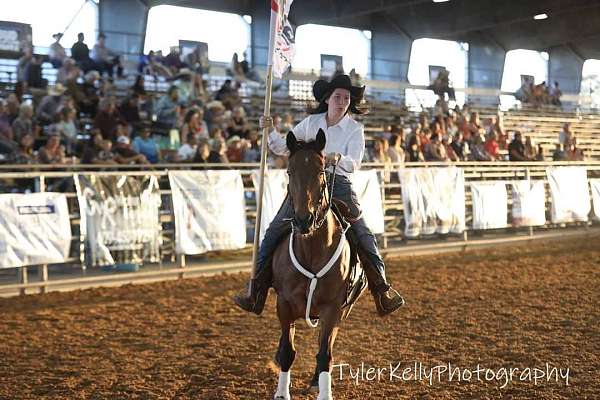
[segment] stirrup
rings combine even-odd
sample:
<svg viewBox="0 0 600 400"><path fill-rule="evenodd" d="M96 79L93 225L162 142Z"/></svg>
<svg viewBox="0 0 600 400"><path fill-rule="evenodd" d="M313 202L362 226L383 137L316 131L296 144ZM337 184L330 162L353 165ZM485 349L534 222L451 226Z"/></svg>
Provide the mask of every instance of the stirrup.
<svg viewBox="0 0 600 400"><path fill-rule="evenodd" d="M392 313L401 307L405 304L405 302L401 295L393 288L389 287L387 290L373 293L374 299L379 316L383 317Z"/></svg>

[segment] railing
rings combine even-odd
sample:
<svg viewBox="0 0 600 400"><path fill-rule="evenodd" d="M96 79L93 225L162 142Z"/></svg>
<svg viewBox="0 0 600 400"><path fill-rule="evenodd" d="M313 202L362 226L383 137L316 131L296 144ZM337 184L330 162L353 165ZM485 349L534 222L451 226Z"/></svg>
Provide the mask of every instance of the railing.
<svg viewBox="0 0 600 400"><path fill-rule="evenodd" d="M600 162L505 163L499 162L463 162L452 164L463 169L465 181L466 219L467 230L461 235L435 235L442 241L422 240L428 238L407 239L403 233L404 218L400 184L396 174L400 168L416 168L447 167L448 163L410 163L399 165L365 164L363 168L372 168L377 170L380 177L385 225L385 232L380 236L383 253L401 252L409 249L415 253L429 249L455 247L464 248L468 246L482 244L481 236L483 232L470 230L472 215L470 184L475 181L488 180L507 181L525 179L546 180L546 168L550 166L583 166L587 168L588 178L600 177ZM153 175L159 177L160 193L163 200L160 211L160 220L163 226L163 245L161 249L161 262L179 263L179 269L148 272L152 276L166 277L175 274L182 277L184 272L194 269L182 269L186 264L185 256L178 256L175 252L175 238L174 221L169 182L167 177L169 170L223 168L224 164L166 164L149 167L92 165L60 166L52 165L0 166L0 184L4 184L4 192L16 190L15 180L19 180L21 189L25 186L32 191L50 191L56 182L73 177L74 173L93 173L98 176L131 175ZM73 238L69 263L85 269L83 237L80 231L79 205L73 186L66 194L68 202ZM515 235L525 237L544 235L548 236L564 234L564 224L556 225L548 222L545 226L512 228L485 233L497 236L487 243L499 244L519 240ZM225 166L240 170L244 181L246 202L246 228L251 231L256 215L255 193L250 176L251 172L258 168L258 164L229 164ZM38 267L38 282L28 283L28 267L17 268L20 284L0 285L0 291L18 288L23 294L27 288L39 288L43 293L50 284L47 264ZM68 282L92 282L94 278L85 276ZM546 191L546 214L550 212L550 191ZM587 228L592 222L567 224ZM211 265L208 270L218 271L227 267ZM231 264L239 269L241 265L249 266L247 261ZM117 280L118 278L104 276L102 280ZM509 195L509 215L512 202Z"/></svg>

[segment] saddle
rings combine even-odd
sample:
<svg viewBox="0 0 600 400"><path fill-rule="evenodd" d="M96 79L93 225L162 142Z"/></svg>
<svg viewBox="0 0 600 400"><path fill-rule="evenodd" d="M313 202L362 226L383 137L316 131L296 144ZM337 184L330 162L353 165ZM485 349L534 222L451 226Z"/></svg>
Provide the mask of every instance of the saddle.
<svg viewBox="0 0 600 400"><path fill-rule="evenodd" d="M359 262L358 251L358 239L350 228L346 233L346 238L350 245L351 254L348 278L346 284L346 297L342 309L342 319L345 319L350 313L352 308L359 298L367 286L367 278L364 270ZM346 204L340 200L334 199L331 207L336 216L344 228L352 222L360 218L360 214L354 215Z"/></svg>

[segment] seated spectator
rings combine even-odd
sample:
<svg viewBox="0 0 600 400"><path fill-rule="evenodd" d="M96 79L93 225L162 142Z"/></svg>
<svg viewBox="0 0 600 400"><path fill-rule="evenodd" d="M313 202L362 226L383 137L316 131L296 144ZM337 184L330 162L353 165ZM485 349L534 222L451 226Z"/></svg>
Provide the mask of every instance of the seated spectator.
<svg viewBox="0 0 600 400"><path fill-rule="evenodd" d="M136 94L139 96L146 96L147 94L146 90L145 89L145 79L143 75L137 75L133 84L130 89L132 93Z"/></svg>
<svg viewBox="0 0 600 400"><path fill-rule="evenodd" d="M34 138L37 137L36 132L33 121L33 108L30 104L22 103L19 108L19 116L13 121L12 128L13 133L16 141L20 142L21 137L28 134L32 135Z"/></svg>
<svg viewBox="0 0 600 400"><path fill-rule="evenodd" d="M463 136L461 131L457 131L457 133L453 136L452 141L450 145L459 161L463 161L467 159L469 155L470 151L468 144L463 140Z"/></svg>
<svg viewBox="0 0 600 400"><path fill-rule="evenodd" d="M229 161L226 154L227 150L227 146L225 140L221 139L213 139L210 153L208 159L209 163L228 163Z"/></svg>
<svg viewBox="0 0 600 400"><path fill-rule="evenodd" d="M419 136L415 135L410 135L406 151L408 156L406 158L408 162L416 162L425 161L425 158L421 150L421 146L419 140Z"/></svg>
<svg viewBox="0 0 600 400"><path fill-rule="evenodd" d="M492 156L486 152L484 144L481 134L476 134L472 136L471 144L470 148L471 154L470 158L474 161L492 161Z"/></svg>
<svg viewBox="0 0 600 400"><path fill-rule="evenodd" d="M174 86L171 86L166 94L160 97L155 108L157 127L164 129L171 129L178 126L179 117L181 109L178 103L179 97L178 87Z"/></svg>
<svg viewBox="0 0 600 400"><path fill-rule="evenodd" d="M551 105L552 104L560 107L562 104L560 100L561 95L562 97L562 92L559 87L559 83L556 81L554 81L554 85L549 91L549 96Z"/></svg>
<svg viewBox="0 0 600 400"><path fill-rule="evenodd" d="M246 118L245 110L239 106L234 108L232 116L228 124L228 137L237 136L243 139L247 138L249 131L249 124Z"/></svg>
<svg viewBox="0 0 600 400"><path fill-rule="evenodd" d="M15 152L18 147L18 143L14 140L14 136L12 130L9 125L7 129L0 130L0 155L4 155L1 159L11 158L9 157Z"/></svg>
<svg viewBox="0 0 600 400"><path fill-rule="evenodd" d="M98 71L102 75L105 71L111 79L114 74L114 69L116 68L118 77L123 77L123 67L121 64L119 55L107 48L105 43L106 37L103 33L99 33L97 42L94 46L91 53L91 57Z"/></svg>
<svg viewBox="0 0 600 400"><path fill-rule="evenodd" d="M77 84L77 80L81 72L81 71L72 58L65 58L61 66L58 70L57 75L57 83L60 83L68 87L70 81L73 84Z"/></svg>
<svg viewBox="0 0 600 400"><path fill-rule="evenodd" d="M42 164L65 164L65 148L60 143L60 137L57 135L51 135L47 137L47 141L45 145L39 149L38 154L38 161Z"/></svg>
<svg viewBox="0 0 600 400"><path fill-rule="evenodd" d="M207 140L202 139L198 144L194 155L192 161L194 163L209 163L209 159L211 152L210 146Z"/></svg>
<svg viewBox="0 0 600 400"><path fill-rule="evenodd" d="M244 140L238 136L234 135L228 139L226 143L227 145L226 155L229 162L241 162L243 158L243 154L245 147Z"/></svg>
<svg viewBox="0 0 600 400"><path fill-rule="evenodd" d="M64 48L60 43L61 38L63 37L63 33L57 33L51 36L56 40L50 45L48 56L49 60L53 67L57 69L61 67L64 61L67 57L66 52Z"/></svg>
<svg viewBox="0 0 600 400"><path fill-rule="evenodd" d="M525 156L527 159L531 161L536 160L537 156L537 149L530 136L526 136L525 141Z"/></svg>
<svg viewBox="0 0 600 400"><path fill-rule="evenodd" d="M492 116L490 120L490 124L488 126L487 135L494 134L499 147L499 149L507 149L507 136L502 125L501 120L498 116Z"/></svg>
<svg viewBox="0 0 600 400"><path fill-rule="evenodd" d="M388 154L388 150L389 146L387 141L382 138L376 138L373 143L373 146L371 150L369 156L370 154L369 160L370 162L381 163L389 163L390 159Z"/></svg>
<svg viewBox="0 0 600 400"><path fill-rule="evenodd" d="M101 148L102 150L98 152L96 160L99 164L116 164L115 160L116 156L112 151L112 142L108 140L101 140Z"/></svg>
<svg viewBox="0 0 600 400"><path fill-rule="evenodd" d="M103 98L100 102L98 112L94 121L94 127L98 128L102 134L103 138L108 140L115 141L117 126L121 118L113 100L109 98Z"/></svg>
<svg viewBox="0 0 600 400"><path fill-rule="evenodd" d="M208 55L205 53L200 45L197 45L194 50L185 56L184 60L187 65L197 74L201 75L208 72L210 66L209 64Z"/></svg>
<svg viewBox="0 0 600 400"><path fill-rule="evenodd" d="M134 129L140 126L141 122L139 107L139 96L135 93L130 94L130 95L123 99L119 107L119 113L122 119L132 126Z"/></svg>
<svg viewBox="0 0 600 400"><path fill-rule="evenodd" d="M569 144L567 143L571 143L575 135L571 129L571 124L567 122L563 124L563 129L559 134L559 143L565 146Z"/></svg>
<svg viewBox="0 0 600 400"><path fill-rule="evenodd" d="M6 107L5 114L8 122L11 126L14 121L19 115L20 109L20 102L18 98L15 93L10 93L6 100Z"/></svg>
<svg viewBox="0 0 600 400"><path fill-rule="evenodd" d="M70 155L74 153L77 141L78 128L75 120L76 112L73 108L67 107L63 107L57 115L57 122L52 125L50 130L57 134L65 144L67 154Z"/></svg>
<svg viewBox="0 0 600 400"><path fill-rule="evenodd" d="M103 144L104 140L100 131L96 128L94 128L91 133L90 139L89 139L84 147L82 154L81 163L84 164L116 164L116 161L105 161L99 158L99 153L105 149Z"/></svg>
<svg viewBox="0 0 600 400"><path fill-rule="evenodd" d="M428 161L449 161L446 153L445 148L442 144L437 133L431 135L430 143L426 146L425 159Z"/></svg>
<svg viewBox="0 0 600 400"><path fill-rule="evenodd" d="M567 159L567 155L563 149L563 145L559 143L558 142L555 146L555 150L553 151L552 158L553 161L566 161Z"/></svg>
<svg viewBox="0 0 600 400"><path fill-rule="evenodd" d="M245 142L245 146L243 150L243 157L242 161L248 163L260 162L261 156L261 150L259 140L259 133L255 130L251 130L248 136L248 138Z"/></svg>
<svg viewBox="0 0 600 400"><path fill-rule="evenodd" d="M190 137L196 137L196 139L208 139L209 136L208 131L207 123L203 120L204 112L202 108L191 107L187 112L184 118L184 123L181 129L181 139L182 143L187 143Z"/></svg>
<svg viewBox="0 0 600 400"><path fill-rule="evenodd" d="M514 138L510 143L508 147L509 155L509 161L529 161L525 154L525 147L522 141L522 134L518 131L514 133Z"/></svg>
<svg viewBox="0 0 600 400"><path fill-rule="evenodd" d="M389 143L388 154L390 161L394 163L404 163L405 159L405 153L403 147L403 143L402 136L397 134L392 134L389 139Z"/></svg>
<svg viewBox="0 0 600 400"><path fill-rule="evenodd" d="M535 160L538 161L545 161L544 152L543 148L541 144L538 144L537 147L537 154Z"/></svg>
<svg viewBox="0 0 600 400"><path fill-rule="evenodd" d="M454 162L460 161L460 160L454 151L452 147L448 141L448 138L443 138L442 141L442 146L444 147L448 160Z"/></svg>
<svg viewBox="0 0 600 400"><path fill-rule="evenodd" d="M86 73L94 68L93 62L90 58L90 52L88 46L84 42L85 38L83 33L79 33L77 37L77 42L72 45L71 52L71 56L76 62L80 69L85 73Z"/></svg>
<svg viewBox="0 0 600 400"><path fill-rule="evenodd" d="M569 161L584 161L584 155L582 150L577 147L577 142L576 138L573 138L572 142L567 145L567 148L565 152L566 154L566 159Z"/></svg>
<svg viewBox="0 0 600 400"><path fill-rule="evenodd" d="M10 117L8 113L7 106L7 102L3 99L0 98L0 138L8 138L6 137L14 138L11 125Z"/></svg>
<svg viewBox="0 0 600 400"><path fill-rule="evenodd" d="M490 156L490 161L495 161L500 160L499 148L499 144L496 140L496 134L492 132L492 133L488 134L487 138L484 145L484 149L486 153Z"/></svg>
<svg viewBox="0 0 600 400"><path fill-rule="evenodd" d="M140 131L140 135L134 138L132 148L135 152L139 153L145 156L147 160L151 163L158 163L160 158L159 149L157 142L152 138L150 137L151 131L148 126L143 126Z"/></svg>
<svg viewBox="0 0 600 400"><path fill-rule="evenodd" d="M514 95L516 99L522 102L523 103L527 103L531 102L532 97L533 93L533 82L530 82L529 78L525 78L527 79L524 79L521 86Z"/></svg>
<svg viewBox="0 0 600 400"><path fill-rule="evenodd" d="M119 136L116 141L116 145L114 149L115 157L115 161L119 164L147 164L149 163L145 156L133 150L131 147L129 138L126 136Z"/></svg>
<svg viewBox="0 0 600 400"><path fill-rule="evenodd" d="M48 125L54 122L57 112L62 104L62 97L65 91L65 87L59 83L54 86L49 88L48 95L44 96L37 107L36 117L39 125L44 126Z"/></svg>
<svg viewBox="0 0 600 400"><path fill-rule="evenodd" d="M96 84L100 77L99 73L96 71L89 71L85 76L82 84L73 88L69 87L69 90L73 96L80 112L86 114L92 118L96 116L100 100L100 98ZM75 93L72 91L75 90Z"/></svg>
<svg viewBox="0 0 600 400"><path fill-rule="evenodd" d="M215 100L208 103L207 106L207 110L205 114L205 120L208 126L209 132L212 132L214 128L221 128L225 111L224 105L219 101Z"/></svg>
<svg viewBox="0 0 600 400"><path fill-rule="evenodd" d="M239 97L239 85L233 82L228 78L223 84L216 94L214 99L221 102L225 107L225 108L230 110L234 107L240 104L241 101Z"/></svg>
<svg viewBox="0 0 600 400"><path fill-rule="evenodd" d="M471 136L483 135L485 134L485 130L482 125L480 119L478 112L471 112L470 119L467 127L469 135L464 134L465 140L470 140Z"/></svg>
<svg viewBox="0 0 600 400"><path fill-rule="evenodd" d="M14 152L11 158L11 162L15 164L35 164L37 161L36 156L33 151L34 139L32 135L28 134L22 136L19 142L18 146Z"/></svg>
<svg viewBox="0 0 600 400"><path fill-rule="evenodd" d="M198 139L195 135L190 135L188 139L179 149L177 155L177 160L183 162L187 161L191 161L194 157L197 149Z"/></svg>

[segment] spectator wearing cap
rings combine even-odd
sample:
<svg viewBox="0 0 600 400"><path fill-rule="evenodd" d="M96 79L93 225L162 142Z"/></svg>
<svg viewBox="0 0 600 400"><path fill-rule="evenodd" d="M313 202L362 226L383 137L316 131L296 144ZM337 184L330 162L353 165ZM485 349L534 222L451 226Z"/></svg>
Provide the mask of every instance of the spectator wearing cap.
<svg viewBox="0 0 600 400"><path fill-rule="evenodd" d="M114 101L108 98L103 98L100 102L99 109L94 121L94 126L100 130L104 139L115 141L117 126L121 118L119 113L115 106Z"/></svg>
<svg viewBox="0 0 600 400"><path fill-rule="evenodd" d="M72 45L71 52L71 57L75 60L77 64L83 71L85 73L93 69L94 66L92 61L90 58L90 52L88 46L84 42L85 38L83 33L79 32L77 36L77 42Z"/></svg>
<svg viewBox="0 0 600 400"><path fill-rule="evenodd" d="M166 94L160 97L156 105L155 109L157 125L161 128L166 129L171 129L177 127L179 119L180 109L179 102L179 92L177 86L171 86Z"/></svg>
<svg viewBox="0 0 600 400"><path fill-rule="evenodd" d="M241 162L243 157L244 144L242 139L238 136L234 135L228 139L226 143L227 145L226 155L229 162Z"/></svg>
<svg viewBox="0 0 600 400"><path fill-rule="evenodd" d="M60 43L61 38L63 37L63 33L57 33L51 36L56 40L50 45L48 56L50 62L54 68L60 68L67 57L65 49Z"/></svg>
<svg viewBox="0 0 600 400"><path fill-rule="evenodd" d="M119 136L116 141L116 144L114 152L115 154L115 161L120 164L148 164L148 161L144 155L137 152L131 148L130 139L126 136Z"/></svg>
<svg viewBox="0 0 600 400"><path fill-rule="evenodd" d="M57 112L63 101L63 95L66 89L62 84L58 83L57 84L49 88L47 95L42 98L37 108L36 116L38 123L42 126L48 125L54 122Z"/></svg>
<svg viewBox="0 0 600 400"><path fill-rule="evenodd" d="M65 164L65 148L60 143L60 138L57 134L53 134L48 137L46 144L38 150L38 161L42 164Z"/></svg>
<svg viewBox="0 0 600 400"><path fill-rule="evenodd" d="M106 46L106 38L105 34L101 33L98 36L97 42L94 46L91 53L91 58L95 65L97 70L102 74L105 72L112 78L114 74L114 69L117 68L117 77L123 77L123 68L120 62L120 56Z"/></svg>
<svg viewBox="0 0 600 400"><path fill-rule="evenodd" d="M136 152L141 154L145 156L147 160L151 163L155 163L159 162L159 149L158 145L154 139L150 137L151 131L149 126L143 126L140 131L140 135L134 138L132 145L132 149Z"/></svg>

